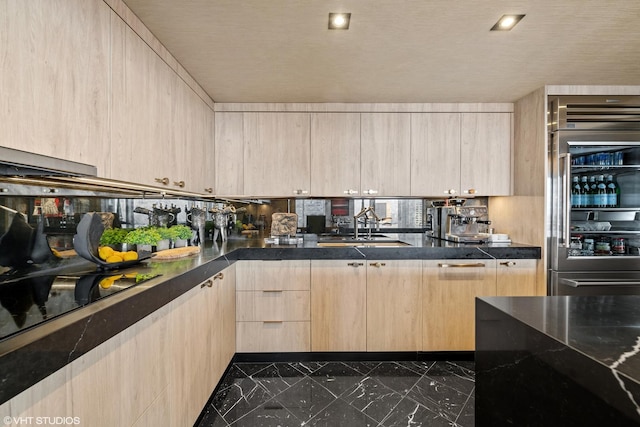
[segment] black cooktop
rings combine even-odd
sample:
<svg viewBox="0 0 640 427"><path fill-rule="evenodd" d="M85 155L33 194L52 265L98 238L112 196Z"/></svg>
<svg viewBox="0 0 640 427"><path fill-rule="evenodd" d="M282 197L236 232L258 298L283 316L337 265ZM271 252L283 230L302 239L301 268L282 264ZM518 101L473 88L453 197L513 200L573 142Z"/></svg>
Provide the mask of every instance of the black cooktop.
<svg viewBox="0 0 640 427"><path fill-rule="evenodd" d="M67 274L32 274L21 277L14 274L0 275L0 340L4 339L25 330L131 287L158 276L158 274L138 272L134 269L130 269L125 272L111 272L99 271L75 272Z"/></svg>

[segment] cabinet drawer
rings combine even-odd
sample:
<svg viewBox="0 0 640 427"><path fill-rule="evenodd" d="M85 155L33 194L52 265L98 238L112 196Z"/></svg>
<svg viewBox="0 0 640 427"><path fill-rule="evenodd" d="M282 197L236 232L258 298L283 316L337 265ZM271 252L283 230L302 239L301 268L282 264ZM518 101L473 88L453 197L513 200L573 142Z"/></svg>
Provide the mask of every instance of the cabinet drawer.
<svg viewBox="0 0 640 427"><path fill-rule="evenodd" d="M244 291L242 292L236 292L236 321L310 321L310 291Z"/></svg>
<svg viewBox="0 0 640 427"><path fill-rule="evenodd" d="M237 290L242 291L283 290L310 290L310 260L284 260L268 261L251 260L237 262Z"/></svg>
<svg viewBox="0 0 640 427"><path fill-rule="evenodd" d="M237 334L236 338L237 352L310 352L310 322L306 322L236 322L236 329Z"/></svg>

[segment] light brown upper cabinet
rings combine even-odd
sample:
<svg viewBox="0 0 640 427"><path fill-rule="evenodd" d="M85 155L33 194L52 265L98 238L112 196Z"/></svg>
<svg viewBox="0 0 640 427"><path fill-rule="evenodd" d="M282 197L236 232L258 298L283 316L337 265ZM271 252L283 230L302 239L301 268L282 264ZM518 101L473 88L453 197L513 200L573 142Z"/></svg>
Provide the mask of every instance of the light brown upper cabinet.
<svg viewBox="0 0 640 427"><path fill-rule="evenodd" d="M360 196L360 113L311 113L311 192L312 196L331 197Z"/></svg>
<svg viewBox="0 0 640 427"><path fill-rule="evenodd" d="M463 195L500 196L511 194L512 180L511 166L512 162L512 113L462 113L461 118L461 180L460 187Z"/></svg>
<svg viewBox="0 0 640 427"><path fill-rule="evenodd" d="M259 113L244 113L243 123L244 149L244 194L250 196L273 197L283 197L308 196L310 192L310 117L308 113Z"/></svg>
<svg viewBox="0 0 640 427"><path fill-rule="evenodd" d="M167 187L175 190L180 189L205 194L212 194L214 185L213 152L213 112L203 100L180 78L174 78L175 86L173 90L172 137L172 144L163 155L170 157L169 161L172 166L166 174L171 177Z"/></svg>
<svg viewBox="0 0 640 427"><path fill-rule="evenodd" d="M512 113L413 113L411 117L411 195L423 197L477 196L509 195L511 191L511 169Z"/></svg>
<svg viewBox="0 0 640 427"><path fill-rule="evenodd" d="M244 150L243 123L244 112L219 112L215 114L215 143L214 166L215 179L214 192L218 195L240 195L244 194L244 161L243 154Z"/></svg>
<svg viewBox="0 0 640 427"><path fill-rule="evenodd" d="M169 161L174 148L172 140L174 132L172 128L173 91L177 87L176 76L166 63L140 39L134 31L119 20L113 31L113 94L111 178L151 185L161 185L162 179L169 185L175 166Z"/></svg>
<svg viewBox="0 0 640 427"><path fill-rule="evenodd" d="M96 166L99 176L109 175L110 151L109 137L110 79L110 55L112 47L109 33L112 12L108 5L101 1L61 2L4 2L0 6L1 17L0 38L2 47L0 85L2 89L2 107L0 111L0 146L22 150ZM115 153L114 161L118 160L119 153Z"/></svg>
<svg viewBox="0 0 640 427"><path fill-rule="evenodd" d="M360 170L361 174L360 183L361 190L360 195L364 197L393 196L410 196L411 121L409 113L361 113L361 119Z"/></svg>
<svg viewBox="0 0 640 427"><path fill-rule="evenodd" d="M451 191L458 193L460 186L460 113L413 113L411 119L411 195L418 196L447 197Z"/></svg>
<svg viewBox="0 0 640 427"><path fill-rule="evenodd" d="M113 56L112 121L112 144L110 177L114 179L206 194L214 182L213 168L208 166L213 145L213 113L209 106L129 27L118 19L114 19L112 33Z"/></svg>

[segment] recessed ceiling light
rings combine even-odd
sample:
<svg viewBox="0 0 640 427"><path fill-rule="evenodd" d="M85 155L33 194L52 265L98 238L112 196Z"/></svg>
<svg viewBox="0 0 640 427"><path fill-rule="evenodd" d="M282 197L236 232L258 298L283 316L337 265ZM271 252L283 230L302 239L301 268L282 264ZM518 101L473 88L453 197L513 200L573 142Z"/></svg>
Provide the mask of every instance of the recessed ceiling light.
<svg viewBox="0 0 640 427"><path fill-rule="evenodd" d="M523 15L503 15L498 21L491 29L491 31L509 31L526 15L522 14Z"/></svg>
<svg viewBox="0 0 640 427"><path fill-rule="evenodd" d="M328 29L343 29L345 30L349 28L351 13L329 13L329 18Z"/></svg>

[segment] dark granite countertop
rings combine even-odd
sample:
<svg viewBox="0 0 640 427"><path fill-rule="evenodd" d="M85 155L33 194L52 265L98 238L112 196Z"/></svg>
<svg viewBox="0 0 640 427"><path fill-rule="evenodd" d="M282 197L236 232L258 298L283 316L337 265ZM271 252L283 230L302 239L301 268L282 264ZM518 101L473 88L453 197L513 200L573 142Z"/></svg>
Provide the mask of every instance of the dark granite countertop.
<svg viewBox="0 0 640 427"><path fill-rule="evenodd" d="M504 297L482 297L477 300L477 348L478 390L482 392L489 385L499 384L499 370L506 370L505 379L510 389L521 388L525 395L533 377L541 383L556 375L553 385L546 386L548 400L559 403L555 417L581 416L580 411L592 420L603 415L608 409L593 410L600 401L614 408L633 424L640 423L640 296L605 296ZM501 408L492 392L487 403L485 394L481 393L480 406L495 405L482 413L510 413L512 421L526 414L512 409L517 405L511 405L509 409ZM574 396L566 390L573 390L574 384L578 385ZM597 397L592 405L585 403L593 396ZM583 396L584 401L578 401L577 393ZM574 425L603 425L599 424L579 424L576 420ZM596 414L585 410L589 405ZM504 357L515 357L510 363ZM550 412L553 405L547 405ZM571 413L574 407L577 413Z"/></svg>
<svg viewBox="0 0 640 427"><path fill-rule="evenodd" d="M151 259L116 273L136 273L154 277L137 285L123 286L121 291L78 302L69 302L63 311L48 310L53 315L43 318L41 306L47 304L46 298L43 304L32 303L26 312L22 328L10 317L0 327L0 363L3 368L0 374L0 403L4 402L97 346L238 260L309 259L504 259L530 258L540 259L540 247L516 244L482 245L458 244L433 240L421 234L388 235L409 244L403 247L383 248L358 247L342 248L318 247L317 240L310 235L297 245L267 245L262 238L248 238L233 236L226 242L218 243L207 242L198 255L171 261L158 261ZM48 274L68 276L72 287L74 278L97 272L94 264L79 260L49 267Z"/></svg>

